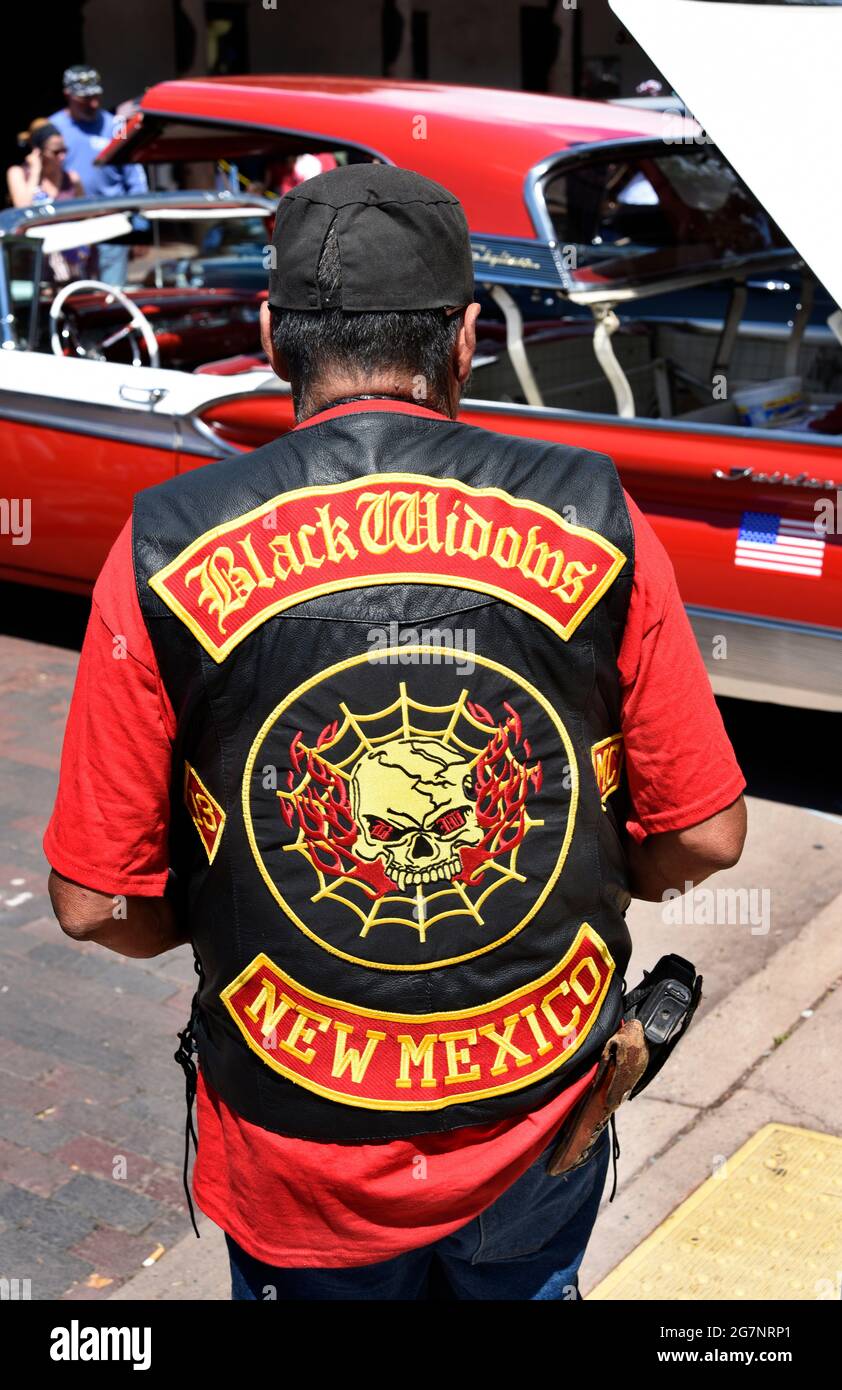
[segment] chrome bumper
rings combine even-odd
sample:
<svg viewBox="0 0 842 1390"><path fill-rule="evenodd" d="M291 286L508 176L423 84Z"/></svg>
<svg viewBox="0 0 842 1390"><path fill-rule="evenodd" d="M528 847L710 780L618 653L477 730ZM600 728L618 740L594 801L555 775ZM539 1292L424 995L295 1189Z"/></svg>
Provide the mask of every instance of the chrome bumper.
<svg viewBox="0 0 842 1390"><path fill-rule="evenodd" d="M842 631L688 606L687 611L714 690L717 694L802 708L842 712Z"/></svg>

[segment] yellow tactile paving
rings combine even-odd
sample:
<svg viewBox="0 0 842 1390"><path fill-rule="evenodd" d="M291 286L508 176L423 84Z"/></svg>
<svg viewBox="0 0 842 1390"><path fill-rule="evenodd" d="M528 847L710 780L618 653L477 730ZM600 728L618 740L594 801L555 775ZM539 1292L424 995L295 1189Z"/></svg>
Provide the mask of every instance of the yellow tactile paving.
<svg viewBox="0 0 842 1390"><path fill-rule="evenodd" d="M842 1139L817 1132L776 1123L764 1126L730 1158L719 1161L715 1172L587 1296L591 1299L618 1300L794 1299L798 1300L839 1299L842 1276Z"/></svg>

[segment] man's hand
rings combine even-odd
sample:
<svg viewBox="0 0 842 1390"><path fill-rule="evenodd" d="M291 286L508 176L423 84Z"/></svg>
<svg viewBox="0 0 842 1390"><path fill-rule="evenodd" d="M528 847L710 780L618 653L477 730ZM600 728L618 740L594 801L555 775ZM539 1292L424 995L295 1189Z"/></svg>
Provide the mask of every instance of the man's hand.
<svg viewBox="0 0 842 1390"><path fill-rule="evenodd" d="M742 795L729 807L699 824L684 830L650 835L640 844L634 843L630 846L631 890L634 896L651 901L661 901L666 890L675 889L684 894L687 884L697 885L715 872L735 865L741 856L745 840L747 820L745 803Z"/></svg>
<svg viewBox="0 0 842 1390"><path fill-rule="evenodd" d="M135 958L147 958L159 955L189 940L189 936L179 924L170 898L115 895L104 894L85 887L51 870L48 888L54 912L63 931L76 941L93 941L122 955Z"/></svg>

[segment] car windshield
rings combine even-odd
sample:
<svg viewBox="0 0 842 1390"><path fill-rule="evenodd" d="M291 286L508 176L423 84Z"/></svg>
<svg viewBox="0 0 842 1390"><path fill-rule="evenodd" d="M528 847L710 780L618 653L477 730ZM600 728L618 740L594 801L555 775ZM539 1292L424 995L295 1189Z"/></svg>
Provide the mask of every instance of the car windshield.
<svg viewBox="0 0 842 1390"><path fill-rule="evenodd" d="M263 215L242 216L243 215L199 219L173 216L146 218L152 224L147 232L135 238L136 249L129 267L129 282L152 286L223 286L235 283L241 287L247 283L254 289L265 289L267 278L265 251L269 241L267 222Z"/></svg>
<svg viewBox="0 0 842 1390"><path fill-rule="evenodd" d="M78 215L65 203L62 217L33 223L21 234L9 238L4 249L13 320L19 345L42 351L55 350L50 308L59 292L79 282L108 280L108 284L84 285L62 304L62 331L65 354L93 356L103 361L135 361L136 345L126 331L127 311L107 290L113 282L111 248L122 249L120 285L125 293L155 324L162 364L191 370L211 358L236 353L259 353L258 312L267 287L267 248L270 242L272 217L269 207L211 205L181 206L177 203L132 209L106 208L94 214L80 203Z"/></svg>

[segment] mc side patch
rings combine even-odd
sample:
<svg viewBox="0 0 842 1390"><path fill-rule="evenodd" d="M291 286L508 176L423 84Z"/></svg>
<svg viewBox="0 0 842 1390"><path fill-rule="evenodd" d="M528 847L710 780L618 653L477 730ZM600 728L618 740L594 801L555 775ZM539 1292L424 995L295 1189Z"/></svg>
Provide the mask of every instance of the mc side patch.
<svg viewBox="0 0 842 1390"><path fill-rule="evenodd" d="M573 524L543 505L515 498L496 488L475 489L455 480L396 473L370 476L329 487L312 487L282 494L197 538L149 580L150 587L187 627L216 662L223 662L236 645L269 618L298 603L331 591L382 583L423 583L475 589L521 608L566 641L623 568L625 557L606 537Z"/></svg>
<svg viewBox="0 0 842 1390"><path fill-rule="evenodd" d="M607 798L618 789L623 765L624 751L623 734L617 734L600 741L591 747L592 762L603 809L605 809Z"/></svg>

